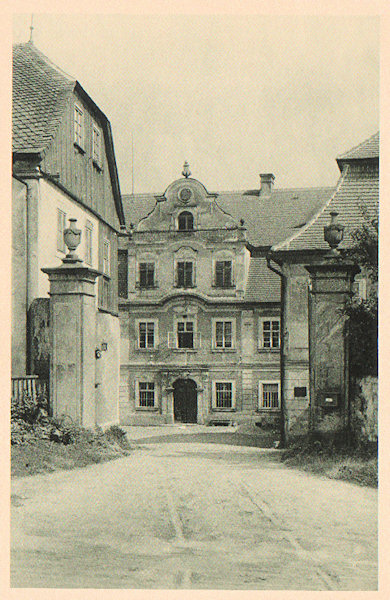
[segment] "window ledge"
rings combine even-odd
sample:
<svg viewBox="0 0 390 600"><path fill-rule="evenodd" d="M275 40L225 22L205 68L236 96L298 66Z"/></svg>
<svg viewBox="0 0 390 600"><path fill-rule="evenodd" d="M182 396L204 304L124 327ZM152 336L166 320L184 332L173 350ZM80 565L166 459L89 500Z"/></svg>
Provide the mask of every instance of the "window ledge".
<svg viewBox="0 0 390 600"><path fill-rule="evenodd" d="M258 413L280 413L280 408L266 408L262 407L264 408L259 408L255 411Z"/></svg>
<svg viewBox="0 0 390 600"><path fill-rule="evenodd" d="M86 153L85 149L83 149L80 145L75 142L74 141L74 146L77 151L81 154L84 155Z"/></svg>
<svg viewBox="0 0 390 600"><path fill-rule="evenodd" d="M258 348L258 352L265 353L271 353L271 354L275 353L280 353L280 347L278 348L266 348L260 347L262 348Z"/></svg>
<svg viewBox="0 0 390 600"><path fill-rule="evenodd" d="M215 289L227 290L226 289L234 290L237 287L234 284L230 285L223 285L225 286L213 284L211 287Z"/></svg>
<svg viewBox="0 0 390 600"><path fill-rule="evenodd" d="M198 286L195 285L189 286L183 286L175 285L174 288L177 289L194 289Z"/></svg>
<svg viewBox="0 0 390 600"><path fill-rule="evenodd" d="M136 351L143 353L147 353L154 352L158 351L160 349L158 347L148 348L143 348L135 347Z"/></svg>
<svg viewBox="0 0 390 600"><path fill-rule="evenodd" d="M158 407L144 407L136 406L136 411L145 412L156 412L158 411Z"/></svg>
<svg viewBox="0 0 390 600"><path fill-rule="evenodd" d="M212 412L236 412L236 408L221 408L213 407L212 410Z"/></svg>
<svg viewBox="0 0 390 600"><path fill-rule="evenodd" d="M171 350L176 353L184 353L186 352L195 353L199 350L196 348L172 348Z"/></svg>
<svg viewBox="0 0 390 600"><path fill-rule="evenodd" d="M216 353L234 353L238 351L234 348L213 348L211 351L211 352Z"/></svg>

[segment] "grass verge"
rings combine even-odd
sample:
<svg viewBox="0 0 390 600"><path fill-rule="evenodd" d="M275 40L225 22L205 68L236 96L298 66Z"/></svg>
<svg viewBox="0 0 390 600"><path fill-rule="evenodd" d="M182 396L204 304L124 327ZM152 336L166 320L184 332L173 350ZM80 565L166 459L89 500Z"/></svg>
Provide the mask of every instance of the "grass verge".
<svg viewBox="0 0 390 600"><path fill-rule="evenodd" d="M127 439L125 432L116 426L109 428L105 433L102 429L91 430L75 427L66 430L67 436L51 439L49 438L54 436L47 435L46 428L30 426L21 442L11 445L11 476L19 477L54 471L61 469L72 469L89 465L99 463L129 455L132 448Z"/></svg>
<svg viewBox="0 0 390 600"><path fill-rule="evenodd" d="M356 448L354 449L329 445L322 445L319 441L314 442L306 440L294 443L283 451L281 459L286 465L306 471L326 476L332 479L342 480L369 487L378 487L378 463L377 448L371 446Z"/></svg>

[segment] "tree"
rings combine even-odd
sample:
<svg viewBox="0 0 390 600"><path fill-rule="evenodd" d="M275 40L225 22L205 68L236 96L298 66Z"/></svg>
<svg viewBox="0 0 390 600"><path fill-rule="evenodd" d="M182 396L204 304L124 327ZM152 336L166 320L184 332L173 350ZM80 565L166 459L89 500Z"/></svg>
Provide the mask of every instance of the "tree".
<svg viewBox="0 0 390 600"><path fill-rule="evenodd" d="M350 252L350 256L361 268L368 281L368 292L367 299L362 301L357 298L353 298L346 308L346 312L349 317L349 325L350 369L352 375L356 377L363 377L367 375L377 375L378 371L378 238L379 222L377 217L369 217L367 209L362 209L363 217L363 224L352 234L353 246Z"/></svg>

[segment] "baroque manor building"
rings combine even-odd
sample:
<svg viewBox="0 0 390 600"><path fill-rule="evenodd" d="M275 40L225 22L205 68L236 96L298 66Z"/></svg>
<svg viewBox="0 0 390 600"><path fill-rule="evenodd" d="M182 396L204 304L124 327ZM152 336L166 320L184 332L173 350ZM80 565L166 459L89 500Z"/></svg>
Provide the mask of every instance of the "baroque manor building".
<svg viewBox="0 0 390 600"><path fill-rule="evenodd" d="M203 184L190 176L189 166L184 164L183 177L170 184L163 195L140 194L122 197L128 234L119 238L119 310L121 329L120 422L124 424L154 424L180 422L206 423L237 422L249 419L277 424L280 414L280 277L267 267L266 254L273 243L284 239L309 219L331 194L330 188L313 189L273 190L274 175L261 175L261 189L242 192L209 193Z"/></svg>

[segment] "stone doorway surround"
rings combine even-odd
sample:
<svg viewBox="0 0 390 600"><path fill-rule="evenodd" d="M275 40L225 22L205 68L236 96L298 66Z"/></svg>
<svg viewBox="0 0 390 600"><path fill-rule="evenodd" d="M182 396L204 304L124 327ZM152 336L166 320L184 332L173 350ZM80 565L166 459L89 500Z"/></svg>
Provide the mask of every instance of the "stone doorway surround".
<svg viewBox="0 0 390 600"><path fill-rule="evenodd" d="M201 424L205 424L205 419L208 413L208 396L206 392L208 379L208 373L201 371L194 372L187 369L176 369L162 374L163 382L165 379L165 385L163 385L163 389L162 412L165 417L167 425L175 423L175 403L174 399L175 389L175 382L180 381L192 381L194 385L194 391L196 395L197 409L197 413L195 423Z"/></svg>

